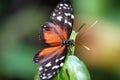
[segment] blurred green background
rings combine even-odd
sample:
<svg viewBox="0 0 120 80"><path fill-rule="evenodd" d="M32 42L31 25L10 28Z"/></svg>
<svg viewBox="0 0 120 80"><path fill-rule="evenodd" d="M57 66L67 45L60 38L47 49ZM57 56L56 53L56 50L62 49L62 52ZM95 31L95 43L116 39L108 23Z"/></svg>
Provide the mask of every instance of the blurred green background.
<svg viewBox="0 0 120 80"><path fill-rule="evenodd" d="M33 57L37 51L44 47L38 39L40 27L43 24L47 21L49 21L49 18L50 14L60 0L0 0L0 80L33 80L36 71L37 65L33 63ZM91 80L120 80L120 27L120 1L118 0L70 0L72 4L74 9L75 19L74 30L77 30L81 25L85 23L86 24L77 37L76 42L76 48L75 53L79 58L85 62L86 66L87 66L91 76ZM95 26L88 30L88 29L96 20L99 22L94 25ZM86 50L85 46L87 46L90 50Z"/></svg>

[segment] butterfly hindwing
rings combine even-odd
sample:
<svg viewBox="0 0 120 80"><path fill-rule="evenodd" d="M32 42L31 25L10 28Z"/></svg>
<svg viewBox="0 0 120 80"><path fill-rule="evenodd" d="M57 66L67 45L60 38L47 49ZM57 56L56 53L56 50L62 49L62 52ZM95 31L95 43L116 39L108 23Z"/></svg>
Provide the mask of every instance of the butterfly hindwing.
<svg viewBox="0 0 120 80"><path fill-rule="evenodd" d="M51 78L55 77L57 75L64 63L64 61L66 57L67 51L67 47L63 46L64 47L58 46L60 47L56 47L46 48L41 51L39 51L38 55L37 53L34 59L34 61L41 64L40 68L39 69L39 73L40 71L39 75L41 79L42 80L51 80Z"/></svg>
<svg viewBox="0 0 120 80"><path fill-rule="evenodd" d="M56 24L58 24L62 27L68 31L68 35L70 36L72 30L74 18L73 11L71 4L66 0L62 0L57 6L54 10L50 17L51 21Z"/></svg>
<svg viewBox="0 0 120 80"><path fill-rule="evenodd" d="M35 55L34 60L34 62L37 63L44 64L42 63L46 62L51 59L62 54L63 54L64 50L65 50L65 46L61 47L63 46L56 46L58 47L53 47L42 49L44 50L38 51L39 52Z"/></svg>

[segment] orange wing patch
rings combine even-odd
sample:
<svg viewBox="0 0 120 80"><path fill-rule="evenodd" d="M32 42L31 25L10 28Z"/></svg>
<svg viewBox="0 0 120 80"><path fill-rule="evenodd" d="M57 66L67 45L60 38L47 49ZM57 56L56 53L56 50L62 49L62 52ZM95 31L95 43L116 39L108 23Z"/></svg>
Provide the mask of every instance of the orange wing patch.
<svg viewBox="0 0 120 80"><path fill-rule="evenodd" d="M59 46L60 45L62 41L58 34L55 32L53 27L49 27L48 26L49 30L45 29L43 29L43 34L45 42L46 43L50 45L51 46Z"/></svg>
<svg viewBox="0 0 120 80"><path fill-rule="evenodd" d="M68 34L67 30L62 28L62 27L58 25L56 25L55 29L56 27L57 31L59 31L61 36L62 36L63 40L67 40L68 38Z"/></svg>
<svg viewBox="0 0 120 80"><path fill-rule="evenodd" d="M48 23L44 25L42 30L42 34L40 34L40 38L44 40L44 42L50 46L59 46L62 42L63 41L67 40L68 38L68 33L66 29L64 29L60 26L55 24L55 25L51 23Z"/></svg>
<svg viewBox="0 0 120 80"><path fill-rule="evenodd" d="M58 56L64 52L65 48L65 46L61 47L62 46L60 46L56 47L46 48L41 51L39 51L35 57L35 61L38 62L38 60L40 64L41 64L57 56Z"/></svg>

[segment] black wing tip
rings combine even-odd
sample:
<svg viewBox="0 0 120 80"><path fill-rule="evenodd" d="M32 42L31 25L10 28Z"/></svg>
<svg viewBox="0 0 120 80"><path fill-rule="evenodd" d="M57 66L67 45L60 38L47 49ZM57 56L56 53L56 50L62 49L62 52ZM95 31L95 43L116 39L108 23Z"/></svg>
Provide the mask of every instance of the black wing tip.
<svg viewBox="0 0 120 80"><path fill-rule="evenodd" d="M33 59L33 61L35 64L39 63L39 59L36 58L36 54Z"/></svg>
<svg viewBox="0 0 120 80"><path fill-rule="evenodd" d="M65 1L69 1L67 0L62 0Z"/></svg>
<svg viewBox="0 0 120 80"><path fill-rule="evenodd" d="M41 51L40 49L34 56L33 58L33 62L37 64L38 63L40 62L40 58L39 60L38 56Z"/></svg>
<svg viewBox="0 0 120 80"><path fill-rule="evenodd" d="M70 4L70 1L68 0L62 0L64 1L60 1L62 2Z"/></svg>
<svg viewBox="0 0 120 80"><path fill-rule="evenodd" d="M39 34L39 39L41 43L45 43L45 40L43 32L44 28L44 25L45 27L47 23L45 23L45 24L41 26Z"/></svg>

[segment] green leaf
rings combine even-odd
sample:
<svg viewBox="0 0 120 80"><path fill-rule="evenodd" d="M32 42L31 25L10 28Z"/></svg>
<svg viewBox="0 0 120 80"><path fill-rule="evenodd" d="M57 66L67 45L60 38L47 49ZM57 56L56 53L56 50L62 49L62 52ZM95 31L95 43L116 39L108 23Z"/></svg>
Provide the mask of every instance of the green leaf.
<svg viewBox="0 0 120 80"><path fill-rule="evenodd" d="M66 61L62 69L59 74L58 74L54 80L90 80L90 76L88 71L84 63L75 56L68 56Z"/></svg>
<svg viewBox="0 0 120 80"><path fill-rule="evenodd" d="M60 73L52 80L91 80L90 77L89 73L84 63L75 56L68 56L63 67L60 71ZM37 68L37 72L34 78L34 80L40 80L39 75L39 71Z"/></svg>
<svg viewBox="0 0 120 80"><path fill-rule="evenodd" d="M34 80L41 80L39 76L39 66L34 77Z"/></svg>

